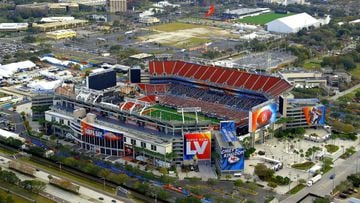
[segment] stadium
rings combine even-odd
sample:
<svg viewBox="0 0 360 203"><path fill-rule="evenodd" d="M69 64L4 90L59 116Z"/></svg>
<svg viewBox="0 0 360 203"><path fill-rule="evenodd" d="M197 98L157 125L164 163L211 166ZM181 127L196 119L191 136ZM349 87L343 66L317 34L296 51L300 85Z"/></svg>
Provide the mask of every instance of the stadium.
<svg viewBox="0 0 360 203"><path fill-rule="evenodd" d="M219 151L219 154L236 152L238 156L243 156L243 149L240 144L229 145L230 142L239 143L238 136L254 133L259 129L275 121L277 114L276 101L278 96L290 90L292 86L289 82L281 78L268 75L255 74L228 68L191 63L182 61L159 61L150 61L148 71L135 75L130 72L129 77L131 82L134 78L145 74L148 78L146 83L117 83L115 70L96 70L86 78L87 87L70 84L64 84L55 91L54 106L44 114L47 121L60 123L69 127L67 131L53 129L54 132L61 132L63 136L70 137L83 149L106 155L122 157L129 160L135 160L153 163L158 166L168 166L172 163L182 164L187 161L202 160L210 160L212 151ZM203 150L206 154L200 155L197 150ZM236 171L244 169L239 166ZM244 159L240 157L236 160Z"/></svg>
<svg viewBox="0 0 360 203"><path fill-rule="evenodd" d="M157 110L159 105L170 113L169 118L173 118L170 114L176 114L176 110L171 112L168 108L180 108L199 107L202 113L205 117L218 124L220 120L235 120L238 126L243 126L248 124L248 116L251 108L276 97L285 92L290 90L291 86L286 80L276 77L264 75L253 74L242 71L220 67L202 65L180 61L153 61L149 63L150 84L139 84L138 86L151 102L156 103L155 110Z"/></svg>

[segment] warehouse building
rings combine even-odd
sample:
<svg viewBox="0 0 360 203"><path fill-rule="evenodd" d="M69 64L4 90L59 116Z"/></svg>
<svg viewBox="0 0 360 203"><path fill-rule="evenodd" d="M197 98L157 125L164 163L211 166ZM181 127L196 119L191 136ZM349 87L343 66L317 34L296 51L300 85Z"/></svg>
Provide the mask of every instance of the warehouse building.
<svg viewBox="0 0 360 203"><path fill-rule="evenodd" d="M58 30L50 32L48 32L46 33L46 37L52 39L57 40L61 39L72 38L76 37L76 35L77 35L75 31L68 29L70 30Z"/></svg>
<svg viewBox="0 0 360 203"><path fill-rule="evenodd" d="M14 31L12 32L27 30L28 28L28 23L0 23L0 32L7 31L9 32Z"/></svg>
<svg viewBox="0 0 360 203"><path fill-rule="evenodd" d="M33 23L32 27L34 27L34 28L44 32L48 31L52 31L60 29L66 29L78 27L86 25L89 22L86 20L74 19L76 20L70 20L57 22L45 23Z"/></svg>

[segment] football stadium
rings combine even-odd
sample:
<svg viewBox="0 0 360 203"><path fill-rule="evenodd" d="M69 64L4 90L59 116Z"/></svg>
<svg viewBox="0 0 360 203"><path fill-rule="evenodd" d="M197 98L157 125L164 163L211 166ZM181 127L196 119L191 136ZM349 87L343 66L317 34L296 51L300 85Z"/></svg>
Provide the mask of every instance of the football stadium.
<svg viewBox="0 0 360 203"><path fill-rule="evenodd" d="M256 74L229 68L179 61L158 60L150 61L147 70L134 73L130 70L129 76L130 82L125 84L116 81L116 73L113 69L95 71L86 78L86 87L72 84L64 84L55 91L54 105L46 114L46 121L57 121L69 127L68 131L61 131L62 135L72 139L83 149L108 156L120 157L129 161L140 161L168 168L172 164L194 164L200 161L208 161L212 159L212 153L216 152L221 156L215 160L215 165L224 173L235 173L243 170L244 152L241 142L241 137L258 134L264 127L274 123L278 116L277 103L278 97L292 88L289 82L279 77L268 75ZM139 79L140 75L146 76L147 80ZM56 127L51 129L56 132Z"/></svg>

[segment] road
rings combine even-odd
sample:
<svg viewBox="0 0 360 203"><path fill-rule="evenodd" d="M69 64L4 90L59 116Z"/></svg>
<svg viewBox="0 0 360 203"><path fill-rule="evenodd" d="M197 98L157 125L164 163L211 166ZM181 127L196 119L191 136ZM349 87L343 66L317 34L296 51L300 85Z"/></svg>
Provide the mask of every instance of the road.
<svg viewBox="0 0 360 203"><path fill-rule="evenodd" d="M346 90L341 92L336 95L333 96L328 99L330 100L336 100L341 97L349 93L350 93L355 90L359 88L360 88L360 84L358 84Z"/></svg>
<svg viewBox="0 0 360 203"><path fill-rule="evenodd" d="M124 201L119 201L120 197L115 198L114 196L105 194L97 190L91 189L81 184L79 184L75 181L71 181L80 186L79 195L74 194L58 188L49 184L46 187L44 192L48 194L46 195L54 199L62 200L58 202L80 203L79 202L83 203L102 202L107 202L109 203L116 199L116 202L122 202ZM48 183L48 177L50 174L54 177L59 178L55 173L49 173L45 171L37 171L34 175L36 179L40 180L44 182ZM8 168L8 164L11 159L2 155L0 157L4 160L0 162L1 167ZM21 180L28 180L33 178L24 175L19 173L15 172ZM131 201L126 199L124 202L132 202ZM97 198L102 197L103 199L102 201Z"/></svg>
<svg viewBox="0 0 360 203"><path fill-rule="evenodd" d="M305 188L296 194L288 197L280 202L285 203L293 203L298 202L301 198L305 196L309 193L312 193L321 196L329 195L331 191L332 191L334 186L338 185L340 182L345 180L347 176L351 174L356 172L356 167L357 159L359 159L360 155L360 150L353 155L349 158L345 160L341 159L338 159L334 164L334 168L329 172L323 175L322 179L318 182L313 185L313 186ZM330 177L334 172L336 175L334 180L331 180Z"/></svg>

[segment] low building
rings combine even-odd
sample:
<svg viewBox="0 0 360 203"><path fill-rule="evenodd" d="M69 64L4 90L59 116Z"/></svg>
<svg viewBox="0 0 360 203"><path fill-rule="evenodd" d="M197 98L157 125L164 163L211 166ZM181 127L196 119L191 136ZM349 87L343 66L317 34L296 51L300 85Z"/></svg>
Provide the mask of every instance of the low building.
<svg viewBox="0 0 360 203"><path fill-rule="evenodd" d="M292 84L296 87L303 88L323 87L327 85L327 82L326 77L324 77L322 73L317 71L305 71L302 69L298 69L294 68L289 70L283 71L280 73L282 77L286 79Z"/></svg>
<svg viewBox="0 0 360 203"><path fill-rule="evenodd" d="M55 30L57 31L48 32L46 33L46 37L52 39L56 40L69 38L73 38L77 36L76 32L72 30Z"/></svg>
<svg viewBox="0 0 360 203"><path fill-rule="evenodd" d="M11 32L12 31L23 31L28 29L28 23L0 23L0 32L7 31Z"/></svg>
<svg viewBox="0 0 360 203"><path fill-rule="evenodd" d="M52 14L69 13L79 11L79 5L76 3L34 3L32 4L28 4L16 5L15 11L20 14L27 14L31 12L39 14L39 16L43 16L48 14Z"/></svg>
<svg viewBox="0 0 360 203"><path fill-rule="evenodd" d="M147 16L143 17L138 20L142 23L149 24L159 23L160 21L160 19L155 17Z"/></svg>
<svg viewBox="0 0 360 203"><path fill-rule="evenodd" d="M79 4L81 7L81 5L90 6L99 6L106 5L106 0L59 0L60 3L70 3L70 2Z"/></svg>
<svg viewBox="0 0 360 203"><path fill-rule="evenodd" d="M71 16L62 16L60 17L47 17L41 18L40 22L43 23L51 23L56 22L71 21L75 20L75 18Z"/></svg>
<svg viewBox="0 0 360 203"><path fill-rule="evenodd" d="M226 18L242 18L248 16L252 16L259 15L265 13L267 13L271 11L269 8L238 8L240 9L230 10L228 9L222 13L222 16Z"/></svg>
<svg viewBox="0 0 360 203"><path fill-rule="evenodd" d="M86 25L89 22L86 20L74 19L76 20L71 20L58 22L44 23L33 23L32 27L39 30L43 32L50 31L52 31L60 29L66 29L78 27Z"/></svg>
<svg viewBox="0 0 360 203"><path fill-rule="evenodd" d="M287 6L286 5L294 4L298 4L302 5L306 3L305 0L265 0L262 2L266 3L275 4L273 3L280 4Z"/></svg>

